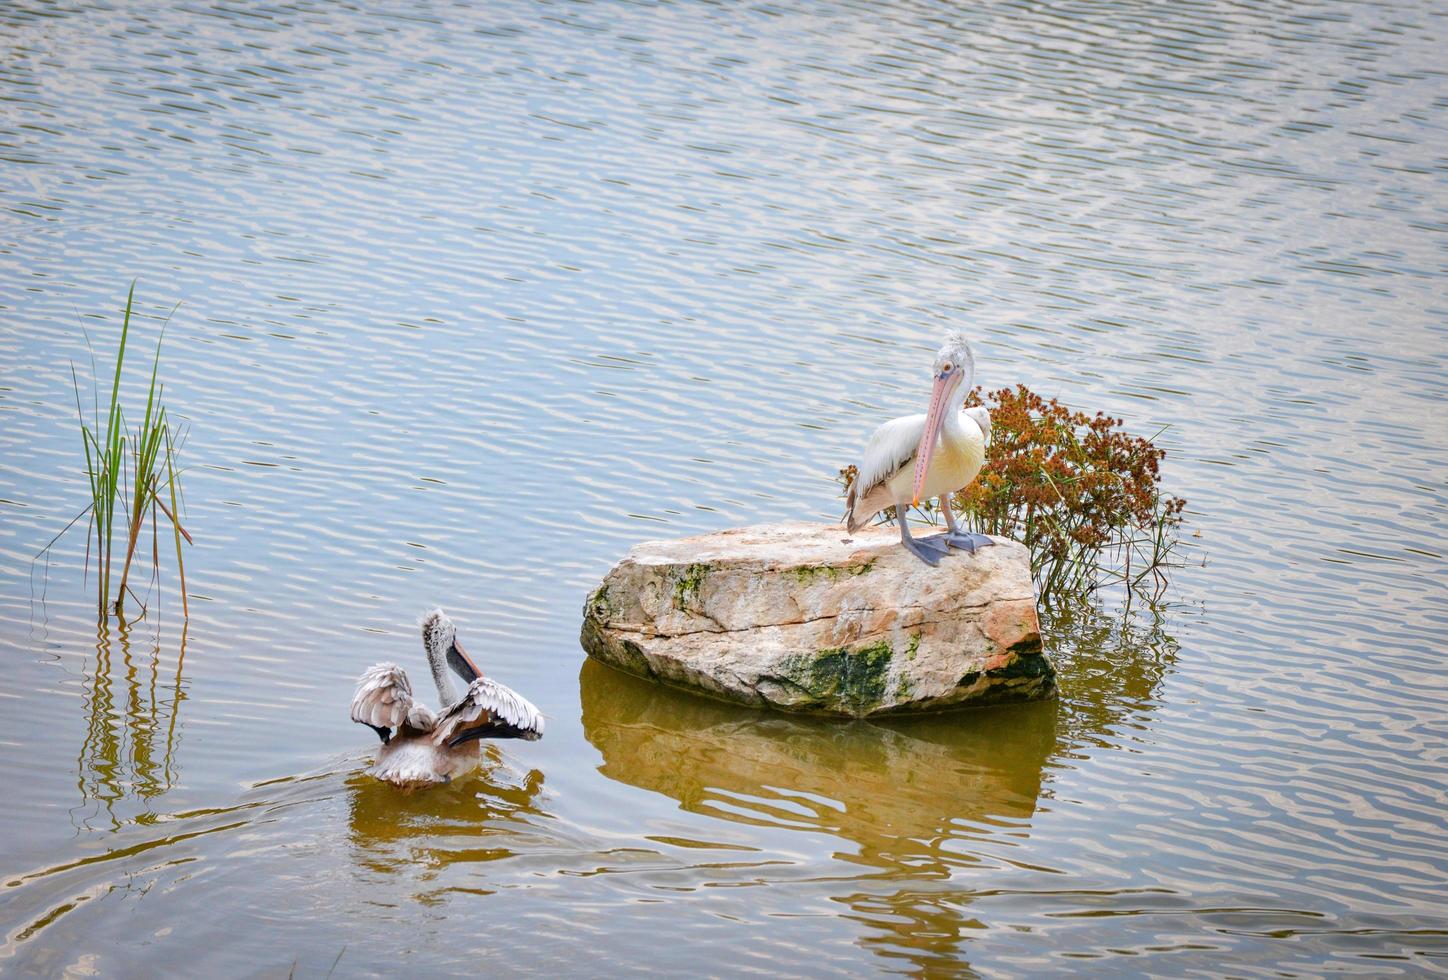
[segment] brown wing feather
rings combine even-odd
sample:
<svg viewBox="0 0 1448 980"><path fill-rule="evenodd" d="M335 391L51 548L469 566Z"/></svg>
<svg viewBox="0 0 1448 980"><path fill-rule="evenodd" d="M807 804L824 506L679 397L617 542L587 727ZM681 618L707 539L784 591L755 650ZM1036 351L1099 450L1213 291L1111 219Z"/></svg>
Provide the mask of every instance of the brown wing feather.
<svg viewBox="0 0 1448 980"><path fill-rule="evenodd" d="M503 685L484 677L478 677L472 682L463 698L443 712L437 722L433 737L437 744L453 743L463 736L478 737L510 737L536 740L542 736L544 725L543 717L536 707L520 695Z"/></svg>
<svg viewBox="0 0 1448 980"><path fill-rule="evenodd" d="M381 663L368 668L359 679L351 706L351 720L379 729L396 729L406 721L413 706L412 691L406 673L395 664Z"/></svg>

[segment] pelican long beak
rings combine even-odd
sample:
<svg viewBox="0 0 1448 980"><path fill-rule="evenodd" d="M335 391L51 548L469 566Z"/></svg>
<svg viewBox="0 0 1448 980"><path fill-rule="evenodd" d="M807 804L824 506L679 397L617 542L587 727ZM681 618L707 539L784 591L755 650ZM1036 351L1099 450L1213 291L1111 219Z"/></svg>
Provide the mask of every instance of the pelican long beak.
<svg viewBox="0 0 1448 980"><path fill-rule="evenodd" d="M921 491L938 444L940 433L951 394L963 375L959 367L949 371L943 371L936 375L930 404L927 414L925 429L915 454L916 462L912 494L912 506L919 506Z"/></svg>
<svg viewBox="0 0 1448 980"><path fill-rule="evenodd" d="M470 684L481 675L480 671L458 642L454 639L453 644L448 653L449 666Z"/></svg>

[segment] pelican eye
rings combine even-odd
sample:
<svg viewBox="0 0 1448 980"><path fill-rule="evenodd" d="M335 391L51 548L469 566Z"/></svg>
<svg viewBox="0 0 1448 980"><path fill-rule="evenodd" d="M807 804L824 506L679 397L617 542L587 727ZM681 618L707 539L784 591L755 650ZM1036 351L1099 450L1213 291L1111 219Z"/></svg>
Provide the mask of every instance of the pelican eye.
<svg viewBox="0 0 1448 980"><path fill-rule="evenodd" d="M947 361L942 364L941 371L945 373L949 373L954 370L954 366L952 362Z"/></svg>

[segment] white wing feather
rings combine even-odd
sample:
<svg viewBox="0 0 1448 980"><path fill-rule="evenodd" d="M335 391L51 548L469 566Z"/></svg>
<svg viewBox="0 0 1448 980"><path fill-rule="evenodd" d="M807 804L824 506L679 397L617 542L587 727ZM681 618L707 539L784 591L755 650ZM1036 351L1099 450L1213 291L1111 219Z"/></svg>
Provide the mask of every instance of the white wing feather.
<svg viewBox="0 0 1448 980"><path fill-rule="evenodd" d="M893 477L900 469L913 461L924 431L926 415L922 413L898 418L883 423L872 435L864 451L854 486L859 487L857 496L862 498L878 485ZM988 409L978 406L962 410L961 417L971 420L981 430L986 446L990 444L991 421Z"/></svg>
<svg viewBox="0 0 1448 980"><path fill-rule="evenodd" d="M847 509L844 519L851 530L858 528L875 513L895 502L886 495L871 497L872 493L913 463L925 426L926 414L915 414L894 419L882 424L872 435L864 451L856 477L847 496ZM981 430L986 446L990 443L991 422L988 410L982 406L962 410L962 421L968 420Z"/></svg>
<svg viewBox="0 0 1448 980"><path fill-rule="evenodd" d="M526 734L521 736L533 741L541 737L544 729L543 716L533 704L509 688L488 678L478 677L471 683L467 692L457 703L446 709L438 720L434 738L439 744L446 742L462 731L490 721L501 722Z"/></svg>
<svg viewBox="0 0 1448 980"><path fill-rule="evenodd" d="M862 498L878 485L887 480L912 461L925 428L926 415L922 413L889 420L878 427L871 437L864 451L854 486L857 498Z"/></svg>
<svg viewBox="0 0 1448 980"><path fill-rule="evenodd" d="M989 410L983 406L974 406L963 410L962 414L976 423L982 433L984 445L988 448L991 444L991 436L992 424Z"/></svg>
<svg viewBox="0 0 1448 980"><path fill-rule="evenodd" d="M351 706L351 718L356 722L386 729L395 729L407 721L414 705L410 683L404 671L394 663L379 663L367 669L359 679Z"/></svg>

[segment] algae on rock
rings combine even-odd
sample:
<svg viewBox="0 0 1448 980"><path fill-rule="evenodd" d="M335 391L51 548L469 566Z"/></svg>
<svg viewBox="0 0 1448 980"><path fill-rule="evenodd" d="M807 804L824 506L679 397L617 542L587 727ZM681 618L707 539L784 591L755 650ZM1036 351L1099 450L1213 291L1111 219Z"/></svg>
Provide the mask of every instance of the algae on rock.
<svg viewBox="0 0 1448 980"><path fill-rule="evenodd" d="M890 528L870 528L851 536L837 525L795 523L758 526L636 546L585 602L581 642L591 656L629 672L724 699L791 710L854 716L1049 697L1054 691L1054 672L1042 649L1028 557L1023 546L1003 540L974 554L952 553L933 569L902 550Z"/></svg>

